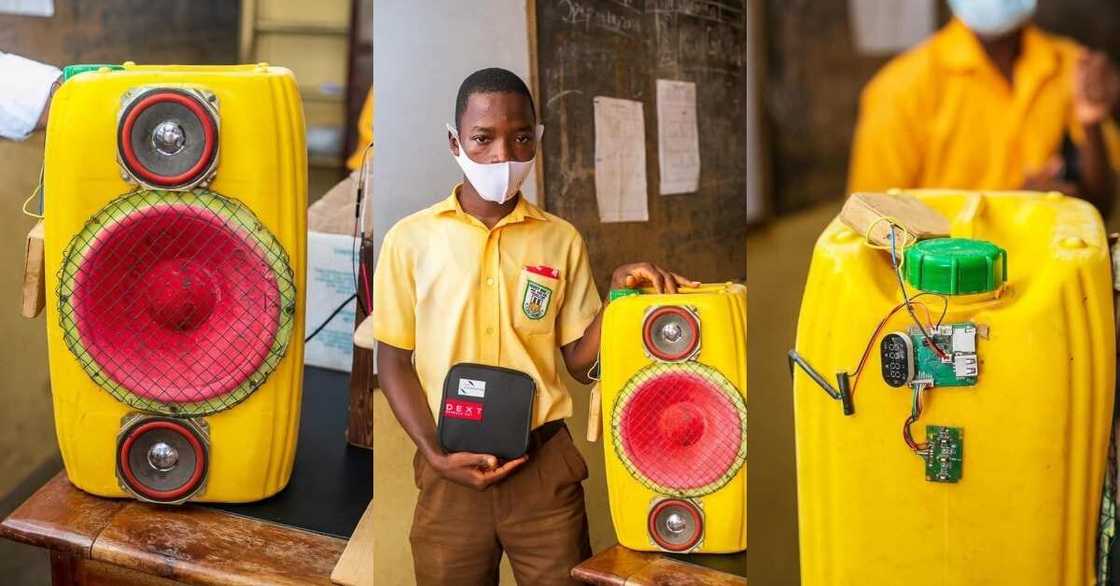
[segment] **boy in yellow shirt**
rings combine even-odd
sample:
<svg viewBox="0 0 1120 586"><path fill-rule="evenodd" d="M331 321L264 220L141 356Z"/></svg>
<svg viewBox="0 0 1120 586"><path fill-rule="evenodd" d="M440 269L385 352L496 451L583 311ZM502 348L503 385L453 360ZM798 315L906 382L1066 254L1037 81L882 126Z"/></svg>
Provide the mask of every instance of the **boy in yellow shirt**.
<svg viewBox="0 0 1120 586"><path fill-rule="evenodd" d="M590 555L582 486L588 470L562 421L572 414L572 401L560 378L558 356L571 376L585 383L599 351L602 304L591 274L589 256L575 227L527 202L518 191L531 167L539 137L532 98L525 84L510 71L491 67L468 76L459 88L455 110L456 129L449 126L449 147L466 176L444 200L397 223L384 238L375 274L373 311L379 381L394 414L418 448L414 463L419 495L410 536L418 584L497 584L499 560L507 553L519 584L571 584L570 568ZM537 385L529 453L506 463L489 454L443 453L435 429L444 378L451 366L462 361L512 368L530 375ZM612 275L611 288L648 284L665 293L697 284L647 262L620 266Z"/></svg>

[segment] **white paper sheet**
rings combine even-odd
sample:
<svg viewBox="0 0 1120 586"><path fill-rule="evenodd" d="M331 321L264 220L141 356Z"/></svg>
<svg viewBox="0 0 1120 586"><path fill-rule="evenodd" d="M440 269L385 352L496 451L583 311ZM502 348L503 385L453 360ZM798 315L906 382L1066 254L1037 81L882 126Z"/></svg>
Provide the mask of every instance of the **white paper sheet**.
<svg viewBox="0 0 1120 586"><path fill-rule="evenodd" d="M656 83L657 97L660 182L661 195L693 193L698 190L700 171L700 157L696 108L696 84L691 82L658 79Z"/></svg>
<svg viewBox="0 0 1120 586"><path fill-rule="evenodd" d="M863 55L883 55L895 53L912 47L932 34L936 24L936 5L934 0L849 0L849 15L855 47Z"/></svg>
<svg viewBox="0 0 1120 586"><path fill-rule="evenodd" d="M50 17L54 15L54 4L53 0L0 0L0 13L46 17Z"/></svg>
<svg viewBox="0 0 1120 586"><path fill-rule="evenodd" d="M324 233L309 230L307 246L308 264L305 330L307 336L326 321L330 313L354 293L355 239L352 235ZM347 372L351 371L356 301L351 301L344 310L340 311L321 332L304 346L304 363L309 365Z"/></svg>
<svg viewBox="0 0 1120 586"><path fill-rule="evenodd" d="M643 103L635 101L598 96L594 100L595 148L595 188L601 222L648 221L648 212Z"/></svg>

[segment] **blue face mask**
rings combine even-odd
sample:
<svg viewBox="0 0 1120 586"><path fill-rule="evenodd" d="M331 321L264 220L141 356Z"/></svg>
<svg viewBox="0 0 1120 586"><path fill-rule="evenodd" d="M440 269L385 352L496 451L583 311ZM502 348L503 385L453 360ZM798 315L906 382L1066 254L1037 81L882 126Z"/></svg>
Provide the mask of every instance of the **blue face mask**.
<svg viewBox="0 0 1120 586"><path fill-rule="evenodd" d="M970 29L979 36L988 38L1001 36L1016 29L1028 21L1034 15L1037 5L1037 0L947 0L954 15L958 18Z"/></svg>

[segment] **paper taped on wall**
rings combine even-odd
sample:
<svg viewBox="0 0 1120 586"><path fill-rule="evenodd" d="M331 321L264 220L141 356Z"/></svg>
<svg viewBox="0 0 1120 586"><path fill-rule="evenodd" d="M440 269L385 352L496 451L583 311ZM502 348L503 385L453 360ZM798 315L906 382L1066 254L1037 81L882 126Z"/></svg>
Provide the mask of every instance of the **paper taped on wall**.
<svg viewBox="0 0 1120 586"><path fill-rule="evenodd" d="M648 213L643 103L636 101L598 96L594 100L595 146L595 185L600 218L602 222L648 221Z"/></svg>
<svg viewBox="0 0 1120 586"><path fill-rule="evenodd" d="M700 155L696 106L696 84L691 82L657 79L658 145L660 176L660 191L661 195L691 193L698 191L700 172Z"/></svg>

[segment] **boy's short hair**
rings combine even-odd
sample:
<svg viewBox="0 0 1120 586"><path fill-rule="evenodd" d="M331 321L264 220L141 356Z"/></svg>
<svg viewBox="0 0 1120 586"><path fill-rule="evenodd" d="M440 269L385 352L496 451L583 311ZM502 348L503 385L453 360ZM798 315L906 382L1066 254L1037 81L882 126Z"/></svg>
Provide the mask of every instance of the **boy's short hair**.
<svg viewBox="0 0 1120 586"><path fill-rule="evenodd" d="M470 96L477 93L508 92L522 95L528 99L531 111L535 114L535 108L532 96L527 86L520 77L508 70L501 68L485 68L477 71L466 77L460 86L457 95L454 113L455 127L459 127L461 117L465 110Z"/></svg>

